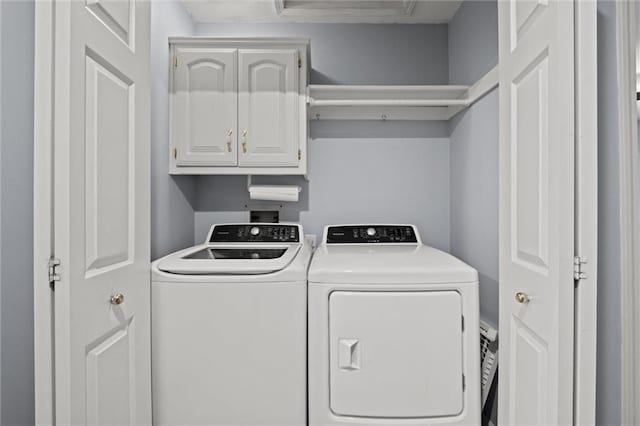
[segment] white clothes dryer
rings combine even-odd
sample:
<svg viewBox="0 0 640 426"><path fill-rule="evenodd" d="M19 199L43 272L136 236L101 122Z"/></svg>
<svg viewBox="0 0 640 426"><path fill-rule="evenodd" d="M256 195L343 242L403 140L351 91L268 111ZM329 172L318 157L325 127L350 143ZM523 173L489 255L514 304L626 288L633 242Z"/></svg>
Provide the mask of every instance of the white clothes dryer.
<svg viewBox="0 0 640 426"><path fill-rule="evenodd" d="M296 224L217 224L212 227L204 244L180 251L152 263L152 361L153 425L304 425L306 421L306 358L307 274L312 248L305 240L302 227Z"/></svg>
<svg viewBox="0 0 640 426"><path fill-rule="evenodd" d="M314 255L309 272L309 420L310 426L347 425L477 425L481 423L480 382L478 280L476 271L451 255L422 244L417 229L411 225L339 225L326 227L322 243Z"/></svg>

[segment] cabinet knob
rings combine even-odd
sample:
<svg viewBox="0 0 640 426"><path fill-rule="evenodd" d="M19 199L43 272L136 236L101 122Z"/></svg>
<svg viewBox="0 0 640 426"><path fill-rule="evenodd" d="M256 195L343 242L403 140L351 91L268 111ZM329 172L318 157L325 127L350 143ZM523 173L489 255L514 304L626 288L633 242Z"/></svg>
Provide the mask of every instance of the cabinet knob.
<svg viewBox="0 0 640 426"><path fill-rule="evenodd" d="M229 153L232 152L232 136L233 132L230 128L227 133L227 149Z"/></svg>

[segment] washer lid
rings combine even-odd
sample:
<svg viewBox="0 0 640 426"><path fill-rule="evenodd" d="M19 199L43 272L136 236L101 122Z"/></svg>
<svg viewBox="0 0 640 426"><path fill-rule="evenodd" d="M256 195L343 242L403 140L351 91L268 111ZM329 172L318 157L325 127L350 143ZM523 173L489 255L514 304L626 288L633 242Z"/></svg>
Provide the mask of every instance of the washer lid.
<svg viewBox="0 0 640 426"><path fill-rule="evenodd" d="M301 244L247 244L201 245L185 251L178 252L162 260L158 265L158 269L168 273L188 275L249 275L273 273L282 270L291 263L300 249Z"/></svg>
<svg viewBox="0 0 640 426"><path fill-rule="evenodd" d="M417 284L440 283L477 282L477 271L453 256L437 249L428 246L411 244L346 244L328 245L319 246L314 255L309 272L309 281L319 283L370 284Z"/></svg>

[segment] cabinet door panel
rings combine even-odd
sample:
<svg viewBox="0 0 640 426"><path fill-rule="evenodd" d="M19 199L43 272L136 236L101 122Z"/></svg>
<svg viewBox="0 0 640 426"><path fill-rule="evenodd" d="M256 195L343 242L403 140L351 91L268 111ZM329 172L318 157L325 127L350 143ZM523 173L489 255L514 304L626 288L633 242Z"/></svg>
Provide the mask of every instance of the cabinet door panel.
<svg viewBox="0 0 640 426"><path fill-rule="evenodd" d="M186 47L176 49L177 65L174 74L174 83L172 137L173 147L177 149L176 156L176 166L237 166L237 134L236 49L207 49Z"/></svg>
<svg viewBox="0 0 640 426"><path fill-rule="evenodd" d="M298 162L298 142L300 116L299 107L300 98L298 68L297 63L298 53L297 49L259 50L239 50L239 102L238 106L239 142L239 166L263 167L276 166L296 166Z"/></svg>

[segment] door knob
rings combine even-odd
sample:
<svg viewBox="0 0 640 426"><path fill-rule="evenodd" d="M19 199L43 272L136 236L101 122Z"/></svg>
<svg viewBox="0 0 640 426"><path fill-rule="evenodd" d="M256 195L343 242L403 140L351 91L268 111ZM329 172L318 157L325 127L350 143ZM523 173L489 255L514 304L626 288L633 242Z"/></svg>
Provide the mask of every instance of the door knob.
<svg viewBox="0 0 640 426"><path fill-rule="evenodd" d="M111 296L110 303L113 305L121 305L124 301L125 298L123 294L119 293L118 293Z"/></svg>
<svg viewBox="0 0 640 426"><path fill-rule="evenodd" d="M524 304L529 302L530 300L529 296L522 292L517 292L515 296L515 299L517 303Z"/></svg>

